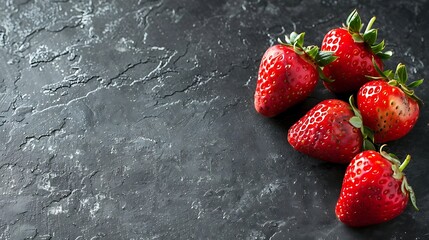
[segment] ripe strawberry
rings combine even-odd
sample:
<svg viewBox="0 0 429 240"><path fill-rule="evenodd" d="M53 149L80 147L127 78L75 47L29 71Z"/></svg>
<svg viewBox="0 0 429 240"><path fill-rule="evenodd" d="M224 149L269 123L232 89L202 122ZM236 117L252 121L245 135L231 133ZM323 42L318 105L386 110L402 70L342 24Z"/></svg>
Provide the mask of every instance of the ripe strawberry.
<svg viewBox="0 0 429 240"><path fill-rule="evenodd" d="M256 89L254 96L254 105L257 112L267 117L272 117L284 111L288 108L303 100L309 96L316 86L318 79L318 71L320 67L334 60L331 53L320 52L317 46L313 46L303 47L304 37L304 33L298 34L294 32L288 37L286 37L286 43L279 40L280 44L268 48L262 58L260 65Z"/></svg>
<svg viewBox="0 0 429 240"><path fill-rule="evenodd" d="M288 141L296 150L315 158L326 161L338 163L349 163L353 157L364 149L372 149L374 148L370 141L371 135L363 126L357 109L353 108L347 103L341 100L335 99L329 99L321 102L315 106L288 130Z"/></svg>
<svg viewBox="0 0 429 240"><path fill-rule="evenodd" d="M382 60L391 56L392 52L382 52L385 47L384 40L377 44L375 43L377 38L378 29L371 29L376 17L371 19L364 33L360 32L362 27L361 18L355 9L347 18L346 25L342 28L336 28L329 31L325 36L322 42L321 50L326 51L332 51L337 58L335 61L327 65L323 69L324 74L330 81L324 81L324 86L334 93L350 93L356 91L365 83L370 80L365 76L377 76L377 73L372 64L373 57L380 69L384 68Z"/></svg>
<svg viewBox="0 0 429 240"><path fill-rule="evenodd" d="M357 98L358 108L361 111L363 123L374 131L374 141L377 143L383 143L399 139L409 133L416 123L419 116L419 104L420 100L411 89L420 85L423 81L423 79L413 82L407 86L407 72L404 64L398 64L395 74L389 70L382 72L377 68L381 76L375 79L382 79L369 82L362 86L358 92Z"/></svg>
<svg viewBox="0 0 429 240"><path fill-rule="evenodd" d="M401 214L407 206L409 197L413 205L417 209L414 193L412 189L408 184L406 177L402 172L411 159L409 155L402 164L394 155L386 153L382 150L382 146L379 153L372 150L365 151L355 156L347 168L343 181L341 192L335 210L336 214L339 220L349 226L358 227L381 223L391 220Z"/></svg>

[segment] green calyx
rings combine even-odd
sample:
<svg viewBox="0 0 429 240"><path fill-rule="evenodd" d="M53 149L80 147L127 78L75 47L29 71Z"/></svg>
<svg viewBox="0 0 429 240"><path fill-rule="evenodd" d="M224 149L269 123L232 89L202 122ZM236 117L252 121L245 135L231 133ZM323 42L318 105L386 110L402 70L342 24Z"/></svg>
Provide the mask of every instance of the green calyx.
<svg viewBox="0 0 429 240"><path fill-rule="evenodd" d="M362 116L360 112L355 105L353 95L351 95L349 99L349 103L355 115L349 120L350 124L355 127L361 130L361 131L363 138L363 149L366 150L376 150L374 143L374 134L372 130L364 125L363 123Z"/></svg>
<svg viewBox="0 0 429 240"><path fill-rule="evenodd" d="M416 204L416 199L414 191L410 185L409 185L406 177L403 171L411 160L411 156L409 155L406 156L405 160L401 163L397 156L391 153L386 153L388 152L383 151L383 149L386 145L385 144L380 147L380 154L392 164L391 168L392 168L393 173L392 177L397 180L402 181L401 188L402 193L405 195L409 194L410 199L413 206L417 211L419 210Z"/></svg>
<svg viewBox="0 0 429 240"><path fill-rule="evenodd" d="M355 42L362 43L364 42L368 44L374 54L378 56L382 59L387 59L391 57L393 53L392 51L388 51L382 52L385 48L385 43L383 39L380 43L376 43L378 34L378 29L373 29L372 27L377 17L372 17L363 33L361 33L362 27L363 29L363 24L359 15L356 9L348 16L345 26L349 32L352 36Z"/></svg>
<svg viewBox="0 0 429 240"><path fill-rule="evenodd" d="M423 104L422 100L416 95L414 89L421 85L425 79L420 79L412 82L408 84L408 75L407 70L405 65L401 63L398 64L395 72L389 70L381 71L381 70L376 63L374 57L372 60L374 66L380 77L369 77L376 80L381 79L387 81L389 85L398 87L407 95L418 102L419 104Z"/></svg>
<svg viewBox="0 0 429 240"><path fill-rule="evenodd" d="M334 61L338 57L333 56L333 52L329 51L320 51L319 47L314 45L304 46L304 39L305 33L300 33L292 32L289 36L285 35L285 40L278 39L278 42L281 44L292 47L297 54L301 55L305 55L315 64L319 74L320 78L326 81L330 80L324 75L322 70L324 66Z"/></svg>

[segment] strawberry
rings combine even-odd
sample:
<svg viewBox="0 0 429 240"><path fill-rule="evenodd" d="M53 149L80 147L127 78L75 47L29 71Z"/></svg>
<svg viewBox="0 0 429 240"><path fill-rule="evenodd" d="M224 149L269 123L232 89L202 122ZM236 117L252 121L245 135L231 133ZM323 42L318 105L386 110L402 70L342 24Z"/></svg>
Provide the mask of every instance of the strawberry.
<svg viewBox="0 0 429 240"><path fill-rule="evenodd" d="M323 72L328 80L323 82L326 88L335 93L349 93L357 91L363 84L370 80L365 76L377 76L377 71L373 68L372 59L374 58L379 68L383 69L383 64L382 59L386 59L392 55L391 51L383 52L385 45L384 40L376 44L378 29L371 29L376 17L371 19L364 33L360 32L363 26L358 12L355 10L348 16L345 27L340 28L336 28L329 31L325 36L322 42L321 50L326 51L332 51L337 58L335 61L327 65L323 68Z"/></svg>
<svg viewBox="0 0 429 240"><path fill-rule="evenodd" d="M335 212L339 220L347 225L354 227L359 227L386 222L400 215L405 210L409 197L414 207L418 210L413 189L409 186L403 171L411 159L409 155L406 157L405 161L401 164L397 157L382 150L384 146L382 146L379 152L371 150L365 151L355 156L347 168L343 181L341 192L335 208Z"/></svg>
<svg viewBox="0 0 429 240"><path fill-rule="evenodd" d="M361 152L363 148L370 149L374 148L370 141L371 135L362 125L359 113L356 109L344 101L336 99L329 99L321 102L308 111L304 116L289 129L288 134L288 140L292 147L298 151L318 159L330 162L348 164L357 153ZM350 100L352 104L352 97Z"/></svg>
<svg viewBox="0 0 429 240"><path fill-rule="evenodd" d="M401 138L411 131L418 119L419 115L419 104L421 101L414 93L412 89L422 84L423 79L411 83L407 85L408 78L406 68L404 64L398 64L395 74L389 70L382 72L379 68L375 67L379 73L380 77L376 77L374 81L369 82L362 86L358 92L357 99L358 109L361 111L363 123L374 131L374 141L377 143L383 143Z"/></svg>
<svg viewBox="0 0 429 240"><path fill-rule="evenodd" d="M289 37L285 36L286 42L278 41L281 43L268 48L263 56L260 64L256 89L254 96L254 105L257 112L267 117L271 117L275 116L308 97L314 89L318 80L318 72L321 72L321 67L334 60L331 53L325 52L320 52L318 46L313 46L303 47L304 37L304 33L299 34L292 32Z"/></svg>

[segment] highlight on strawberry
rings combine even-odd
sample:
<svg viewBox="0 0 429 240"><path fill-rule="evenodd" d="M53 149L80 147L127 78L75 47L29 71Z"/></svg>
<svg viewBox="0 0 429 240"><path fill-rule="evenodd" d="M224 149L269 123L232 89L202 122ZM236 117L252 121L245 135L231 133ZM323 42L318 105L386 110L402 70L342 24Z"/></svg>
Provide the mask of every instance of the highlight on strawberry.
<svg viewBox="0 0 429 240"><path fill-rule="evenodd" d="M377 42L378 29L371 28L377 18L372 17L363 33L361 32L363 25L357 10L354 10L348 17L344 26L339 28L335 28L329 31L324 37L321 47L321 51L333 51L337 59L323 68L323 73L330 80L324 81L325 87L334 93L338 93L342 94L355 92L365 83L370 80L365 76L378 76L377 72L372 63L373 58L381 70L384 65L382 60L388 58L392 55L391 51L382 52L385 48L385 41Z"/></svg>
<svg viewBox="0 0 429 240"><path fill-rule="evenodd" d="M285 36L285 41L279 40L279 44L273 45L267 49L262 58L259 69L257 83L254 98L254 106L257 112L266 117L273 117L283 112L290 107L306 99L312 92L316 86L320 74L322 74L322 67L336 59L331 52L319 51L318 47L313 45L304 47L304 33L299 34L292 32L289 37Z"/></svg>
<svg viewBox="0 0 429 240"><path fill-rule="evenodd" d="M343 180L341 192L335 208L335 212L338 219L345 224L352 227L361 227L386 222L393 219L401 214L407 206L409 199L416 210L417 210L415 195L413 189L408 183L406 176L403 172L411 159L410 155L401 163L395 155L386 152L382 149L386 146L384 144L378 152L371 150L365 151L355 156L348 166Z"/></svg>
<svg viewBox="0 0 429 240"><path fill-rule="evenodd" d="M374 62L374 65L378 73L379 77L370 77L374 80L367 83L360 88L357 95L357 107L361 111L363 123L374 131L374 141L377 143L384 143L402 138L412 130L419 118L420 106L423 102L415 94L414 89L423 83L423 79L412 82L408 84L408 76L405 64L398 64L395 73L391 70L381 71Z"/></svg>

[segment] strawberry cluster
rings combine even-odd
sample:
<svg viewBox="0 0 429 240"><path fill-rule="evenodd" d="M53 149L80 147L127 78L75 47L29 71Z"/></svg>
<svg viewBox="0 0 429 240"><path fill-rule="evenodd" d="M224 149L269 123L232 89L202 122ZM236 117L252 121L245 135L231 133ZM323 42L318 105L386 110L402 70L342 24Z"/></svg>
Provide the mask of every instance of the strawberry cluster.
<svg viewBox="0 0 429 240"><path fill-rule="evenodd" d="M384 51L385 41L377 42L378 30L372 28L375 18L374 16L362 33L363 24L358 13L355 9L348 17L345 24L341 27L330 30L325 36L320 48L316 46L304 46L304 33L292 33L276 45L270 47L263 55L259 69L256 90L254 96L254 105L257 112L266 117L273 117L285 111L308 97L316 87L318 79L322 79L325 87L334 94L350 94L349 102L334 98L321 101L291 126L288 132L288 141L295 150L324 161L349 165L346 170L340 195L336 205L335 212L340 221L350 226L359 227L386 222L400 215L405 209L410 198L413 206L417 209L414 193L403 172L410 160L410 155L401 163L395 155L384 151L385 143L402 138L412 130L418 120L421 101L414 93L414 89L423 83L423 79L407 83L408 77L406 67L401 63L397 65L396 71L384 70L384 61L392 55L392 51Z"/></svg>

